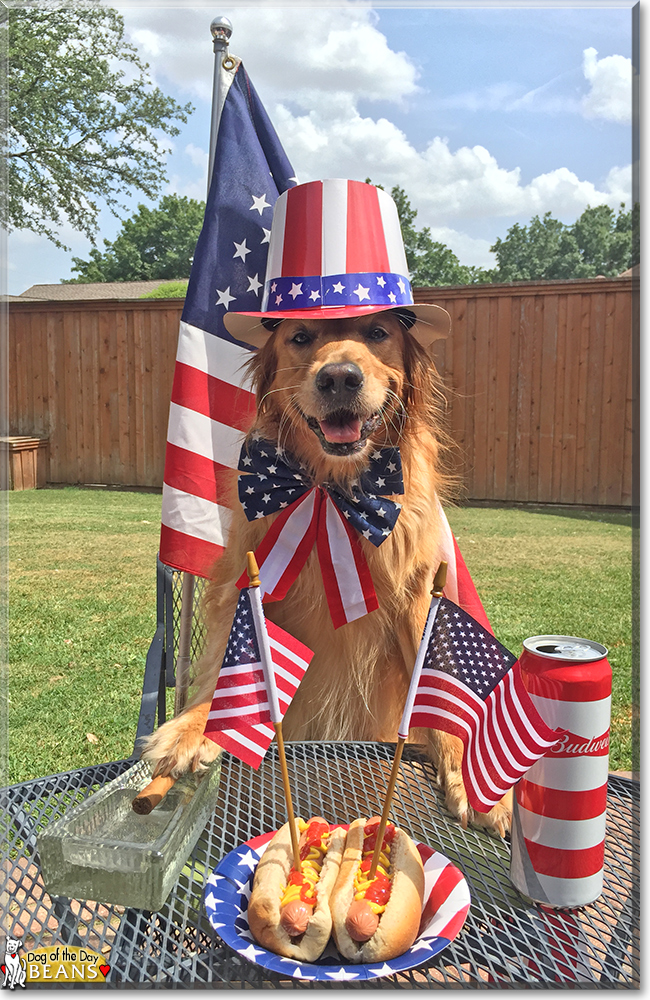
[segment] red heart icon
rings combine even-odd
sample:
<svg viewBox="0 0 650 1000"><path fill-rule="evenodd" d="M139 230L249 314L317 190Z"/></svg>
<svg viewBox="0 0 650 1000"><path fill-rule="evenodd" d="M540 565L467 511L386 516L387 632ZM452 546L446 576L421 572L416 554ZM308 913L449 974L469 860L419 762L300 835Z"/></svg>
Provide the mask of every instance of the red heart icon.
<svg viewBox="0 0 650 1000"><path fill-rule="evenodd" d="M3 963L1 966L0 964L0 968L3 974L7 973L6 972L6 967Z"/></svg>
<svg viewBox="0 0 650 1000"><path fill-rule="evenodd" d="M99 969L103 976L106 977L110 969L110 965L100 965Z"/></svg>

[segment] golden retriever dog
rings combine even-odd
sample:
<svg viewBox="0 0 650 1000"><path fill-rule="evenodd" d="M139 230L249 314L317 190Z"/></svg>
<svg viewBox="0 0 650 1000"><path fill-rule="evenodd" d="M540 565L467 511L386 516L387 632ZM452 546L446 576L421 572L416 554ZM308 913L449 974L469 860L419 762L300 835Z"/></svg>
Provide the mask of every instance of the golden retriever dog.
<svg viewBox="0 0 650 1000"><path fill-rule="evenodd" d="M394 498L403 504L394 530L378 548L361 538L380 608L335 630L330 617L316 550L312 552L285 600L265 604L267 617L310 647L315 655L285 716L283 731L287 740L364 740L395 741L409 682L431 598L432 579L441 557L440 508L436 498L448 496L448 480L442 470L445 445L440 420L442 397L440 381L428 353L410 331L416 317L405 310L390 310L344 319L299 319L265 320L267 340L249 363L257 398L257 417L251 431L291 452L311 474L314 483L334 483L344 492L366 467L373 449L400 446L405 494ZM148 738L143 756L156 763L156 773L177 775L213 760L221 750L203 734L239 594L235 584L246 564L246 552L259 546L274 515L250 522L236 501L227 549L216 566L204 600L209 639L196 671L196 688L185 710ZM464 825L470 821L503 835L510 826L510 805L504 800L486 814L475 813L468 804L461 774L462 744L456 737L432 730L412 730L410 739L424 745L436 765L449 809Z"/></svg>

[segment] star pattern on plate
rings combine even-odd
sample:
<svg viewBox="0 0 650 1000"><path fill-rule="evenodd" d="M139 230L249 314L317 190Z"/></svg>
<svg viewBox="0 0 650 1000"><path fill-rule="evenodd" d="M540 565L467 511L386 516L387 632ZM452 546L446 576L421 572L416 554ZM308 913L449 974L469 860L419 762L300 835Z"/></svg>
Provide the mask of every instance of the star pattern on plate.
<svg viewBox="0 0 650 1000"><path fill-rule="evenodd" d="M341 968L336 971L330 972L329 971L325 974L327 978L336 981L348 981L360 978L359 977L360 973L351 971L342 966Z"/></svg>

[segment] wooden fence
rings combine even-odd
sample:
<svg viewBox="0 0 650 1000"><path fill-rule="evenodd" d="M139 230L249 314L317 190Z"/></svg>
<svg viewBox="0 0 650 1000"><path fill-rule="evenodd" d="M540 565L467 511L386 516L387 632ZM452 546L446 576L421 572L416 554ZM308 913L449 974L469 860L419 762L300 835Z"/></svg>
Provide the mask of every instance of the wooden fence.
<svg viewBox="0 0 650 1000"><path fill-rule="evenodd" d="M452 315L452 337L436 346L436 362L451 391L450 429L461 453L467 498L475 499L625 506L632 502L632 278L547 283L418 289L415 299L443 305ZM167 421L181 304L170 300L11 303L9 312L10 434L49 437L49 482L161 486Z"/></svg>

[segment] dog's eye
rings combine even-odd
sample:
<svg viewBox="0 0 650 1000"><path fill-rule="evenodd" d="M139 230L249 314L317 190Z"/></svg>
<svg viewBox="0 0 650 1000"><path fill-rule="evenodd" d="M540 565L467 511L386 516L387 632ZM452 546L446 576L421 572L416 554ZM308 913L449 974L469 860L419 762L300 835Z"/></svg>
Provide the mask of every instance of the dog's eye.
<svg viewBox="0 0 650 1000"><path fill-rule="evenodd" d="M379 326L370 328L367 334L367 339L375 341L380 341L386 339L389 335L387 331L383 328Z"/></svg>
<svg viewBox="0 0 650 1000"><path fill-rule="evenodd" d="M302 330L298 330L291 339L291 342L300 345L305 345L311 343L312 338L306 331Z"/></svg>

